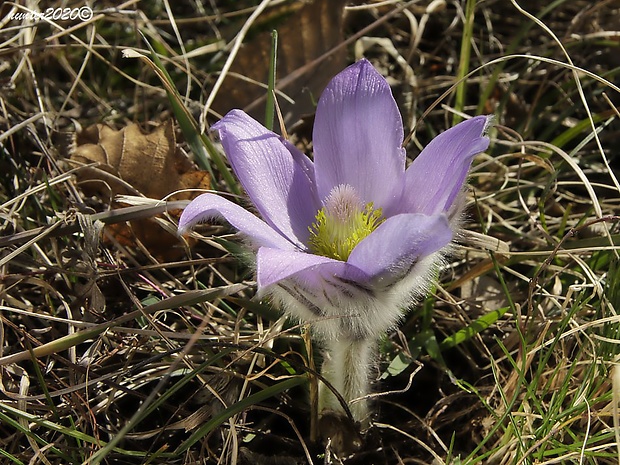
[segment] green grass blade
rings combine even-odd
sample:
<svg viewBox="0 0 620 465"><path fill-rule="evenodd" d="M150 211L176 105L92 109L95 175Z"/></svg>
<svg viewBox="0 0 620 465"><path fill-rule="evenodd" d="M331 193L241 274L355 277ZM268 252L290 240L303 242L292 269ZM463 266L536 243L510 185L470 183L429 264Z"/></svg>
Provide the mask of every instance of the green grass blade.
<svg viewBox="0 0 620 465"><path fill-rule="evenodd" d="M278 383L247 397L224 410L206 423L196 431L176 450L175 454L179 455L185 452L198 441L214 429L233 416L241 412L250 406L254 405L280 393L305 383L308 379L304 376L297 376Z"/></svg>
<svg viewBox="0 0 620 465"><path fill-rule="evenodd" d="M496 87L497 82L504 71L505 66L507 62L501 62L494 66L491 75L480 95L477 111L478 114L482 113L485 105ZM508 46L504 54L506 56L513 54L521 45L528 32L532 29L534 23L528 21L523 23L523 25L515 37ZM542 19L555 10L560 5L566 2L568 0L555 0L542 8L536 15L540 19Z"/></svg>
<svg viewBox="0 0 620 465"><path fill-rule="evenodd" d="M23 411L4 403L0 403L0 421L13 427L19 429L26 434L30 435L43 445L49 445L47 442L31 431L24 431L19 424L14 418L22 418L43 428L61 433L61 434L75 438L83 442L99 446L107 444L100 439L74 429L68 428L64 426ZM114 450L129 456L136 457L143 457L147 455L147 452L139 452L127 450L119 448L115 448ZM66 456L63 452L52 446L51 450L70 464L70 457Z"/></svg>
<svg viewBox="0 0 620 465"><path fill-rule="evenodd" d="M272 30L272 43L270 55L270 63L268 79L268 87L266 99L265 122L265 127L270 130L273 130L275 109L275 90L276 72L277 48L278 34L276 30Z"/></svg>
<svg viewBox="0 0 620 465"><path fill-rule="evenodd" d="M148 407L144 411L143 417L146 417L155 411L171 397L175 393L193 379L206 368L212 365L235 350L232 348L223 348L214 355L194 369L184 375L181 379L168 389L160 396Z"/></svg>
<svg viewBox="0 0 620 465"><path fill-rule="evenodd" d="M28 350L5 356L0 358L0 366L29 359L33 356L38 358L60 352L95 337L109 329L147 314L157 311L192 305L216 299L223 296L237 292L247 286L240 284L211 289L190 291L163 300L139 310L134 311L108 322L92 326L88 329L79 331L34 348L30 352Z"/></svg>
<svg viewBox="0 0 620 465"><path fill-rule="evenodd" d="M228 354L233 349L225 349L215 356L211 358L204 363L197 369L187 374L177 383L163 395L158 397L156 401L154 396L150 396L140 405L139 409L123 427L117 432L112 440L89 459L88 463L97 464L101 463L107 455L111 453L122 439L153 411L160 407L170 396L193 378L196 372L200 371ZM162 386L168 379L164 378L159 381Z"/></svg>
<svg viewBox="0 0 620 465"><path fill-rule="evenodd" d="M14 418L25 418L29 421L33 421L29 419L36 417L11 406L10 408L7 404L0 403L0 422L4 425L8 426L28 436L38 443L46 447L51 445L37 434L22 426L19 421ZM53 446L49 448L51 452L62 458L66 461L70 461L70 457L65 454L57 448ZM12 416L4 413L3 410L7 410L14 415Z"/></svg>
<svg viewBox="0 0 620 465"><path fill-rule="evenodd" d="M203 167L207 169L213 178L213 173L209 161L209 157L214 161L219 171L232 193L239 194L238 186L220 154L215 148L209 139L204 134L200 134L197 123L182 102L181 97L173 83L171 78L157 54L146 39L144 38L147 45L151 51L151 56L154 63L167 81L166 90L174 112L184 136L196 154Z"/></svg>
<svg viewBox="0 0 620 465"><path fill-rule="evenodd" d="M195 155L199 164L213 176L210 160L214 162L230 191L235 194L240 194L239 188L223 158L211 142L205 135L200 133L198 124L183 103L181 97L157 54L145 37L144 39L151 53L152 60L143 55L132 50L125 50L124 52L126 57L139 58L154 70L164 86L176 118L183 133L183 134Z"/></svg>
<svg viewBox="0 0 620 465"><path fill-rule="evenodd" d="M510 307L504 307L492 311L482 316L474 321L468 326L445 338L439 345L440 349L443 351L454 347L472 338L489 327L496 322L508 311Z"/></svg>
<svg viewBox="0 0 620 465"><path fill-rule="evenodd" d="M464 111L467 83L464 77L468 74L469 69L471 50L471 43L473 35L474 17L475 8L476 4L476 0L467 0L466 6L464 28L462 37L458 71L457 72L457 79L459 82L456 88L455 101L455 106L456 112L453 116L453 126L460 122L462 118L458 113Z"/></svg>
<svg viewBox="0 0 620 465"><path fill-rule="evenodd" d="M10 460L11 462L12 463L20 465L24 465L24 462L21 461L15 457L11 454L7 452L2 449L0 449L0 456L4 457Z"/></svg>

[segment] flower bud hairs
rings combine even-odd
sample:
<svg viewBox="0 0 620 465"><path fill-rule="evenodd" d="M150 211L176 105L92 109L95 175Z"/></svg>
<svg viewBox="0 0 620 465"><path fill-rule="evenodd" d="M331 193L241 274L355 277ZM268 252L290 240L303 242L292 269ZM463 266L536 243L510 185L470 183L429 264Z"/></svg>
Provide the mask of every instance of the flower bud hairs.
<svg viewBox="0 0 620 465"><path fill-rule="evenodd" d="M388 83L367 60L360 60L335 76L322 94L317 107L313 135L314 154L313 161L282 137L268 130L241 110L233 110L215 125L230 164L261 218L216 194L203 194L190 203L180 218L179 229L182 233L199 222L222 217L247 237L256 252L256 275L259 297L268 297L293 319L310 325L313 337L320 342L325 352L321 374L342 396L356 421L367 424L370 414L365 396L369 393L369 373L377 340L398 323L406 309L427 293L431 280L457 232L464 204L464 185L473 157L488 148L489 140L485 133L490 121L489 116L479 116L463 122L437 136L406 169L402 120ZM345 415L340 399L321 383L319 390L319 413L324 416Z"/></svg>

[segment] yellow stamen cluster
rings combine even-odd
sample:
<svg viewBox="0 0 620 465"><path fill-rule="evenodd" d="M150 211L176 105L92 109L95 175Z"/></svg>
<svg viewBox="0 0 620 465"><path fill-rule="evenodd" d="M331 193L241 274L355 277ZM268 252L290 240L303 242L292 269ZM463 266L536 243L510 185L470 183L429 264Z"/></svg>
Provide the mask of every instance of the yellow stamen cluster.
<svg viewBox="0 0 620 465"><path fill-rule="evenodd" d="M355 246L374 231L383 221L381 209L374 209L372 201L364 206L352 187L348 185L343 185L335 187L326 200L324 207L317 212L314 223L309 227L310 233L309 244L313 253L343 261L347 260Z"/></svg>

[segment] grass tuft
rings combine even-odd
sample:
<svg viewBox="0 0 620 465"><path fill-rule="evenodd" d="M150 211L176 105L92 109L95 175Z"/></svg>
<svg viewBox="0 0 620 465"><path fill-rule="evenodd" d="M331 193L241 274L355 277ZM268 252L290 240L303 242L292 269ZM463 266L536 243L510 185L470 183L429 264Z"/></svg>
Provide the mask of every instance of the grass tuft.
<svg viewBox="0 0 620 465"><path fill-rule="evenodd" d="M10 17L26 7L4 3L0 21L0 460L14 464L124 464L261 463L616 464L620 459L618 355L620 351L620 192L618 52L618 2L556 1L543 5L530 1L402 2L264 1L95 3L92 18L82 21ZM480 113L495 114L489 151L477 158L471 176L467 228L429 298L381 343L372 398L377 417L364 436L365 446L348 458L338 457L315 438L309 407L315 368L306 332L285 319L268 303L256 299L251 260L229 227L207 223L182 239L175 236L179 210L201 189L178 186L164 199L152 199L105 163L78 163L71 159L80 133L99 122L117 130L136 122L147 132L173 117L178 125L176 161L192 159L190 172L208 171L209 189L248 205L209 126L231 107L255 109L256 117L271 125L277 114L284 134L303 151L311 153L311 127L307 116L328 78L363 54L390 80L410 137L407 152L411 160L435 135L463 117ZM146 240L140 224L163 231ZM60 12L67 4L50 0L45 7ZM121 51L128 49L140 60L123 59Z"/></svg>

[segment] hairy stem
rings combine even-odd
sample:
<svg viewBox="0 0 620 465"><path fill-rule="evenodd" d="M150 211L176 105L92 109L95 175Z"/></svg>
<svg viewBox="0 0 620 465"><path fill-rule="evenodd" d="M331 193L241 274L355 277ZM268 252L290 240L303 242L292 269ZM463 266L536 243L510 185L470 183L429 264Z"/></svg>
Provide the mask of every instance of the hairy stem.
<svg viewBox="0 0 620 465"><path fill-rule="evenodd" d="M344 338L343 339L326 341L325 346L326 351L321 373L339 392L347 402L355 420L362 422L368 421L368 408L366 399L352 401L361 397L366 396L369 392L369 371L372 360L375 343L372 339L353 340ZM339 402L329 388L322 383L319 388L319 411L323 412L328 410L339 411L343 410Z"/></svg>

